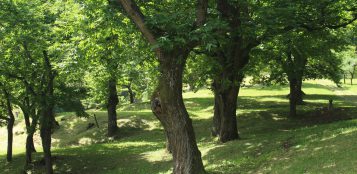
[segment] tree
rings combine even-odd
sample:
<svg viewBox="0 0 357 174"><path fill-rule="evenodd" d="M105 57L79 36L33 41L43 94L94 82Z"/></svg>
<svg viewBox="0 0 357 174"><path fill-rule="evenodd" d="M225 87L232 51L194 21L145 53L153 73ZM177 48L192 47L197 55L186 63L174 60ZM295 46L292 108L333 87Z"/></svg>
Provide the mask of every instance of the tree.
<svg viewBox="0 0 357 174"><path fill-rule="evenodd" d="M2 107L5 107L2 109L6 110L8 117L4 117L3 119L7 121L7 129L8 133L7 138L8 136L7 154L7 161L10 162L12 161L12 155L13 137L13 128L15 120L14 114L13 113L13 109L11 95L7 85L5 86L4 82L2 80L0 83L1 93L2 91L2 96L5 100L4 103L1 103Z"/></svg>
<svg viewBox="0 0 357 174"><path fill-rule="evenodd" d="M161 122L167 135L172 151L174 163L174 173L205 173L201 158L201 154L197 147L195 136L191 121L184 105L182 95L182 77L187 57L192 50L198 43L198 38L192 38L200 27L205 23L208 3L206 0L198 0L196 11L192 10L193 1L181 2L165 2L155 1L156 8L150 8L150 4L146 4L139 7L137 3L132 0L119 0L126 13L135 24L147 40L154 48L159 64L159 69L161 74L159 78L159 83L153 95L152 109L155 115ZM196 12L196 18L191 17ZM174 20L177 25L171 25ZM145 8L143 13L140 7Z"/></svg>
<svg viewBox="0 0 357 174"><path fill-rule="evenodd" d="M357 64L355 48L354 46L350 46L344 51L335 53L337 54L337 56L343 57L343 68L342 66L344 73L343 72L344 79L344 83L346 83L345 81L346 75L347 73L350 77L350 82L351 86L353 83L353 79L355 75L357 68Z"/></svg>
<svg viewBox="0 0 357 174"><path fill-rule="evenodd" d="M126 76L131 76L137 70L131 64L141 62L141 58L136 57L137 54L135 50L141 44L137 40L137 33L129 33L133 31L132 27L122 27L128 25L128 22L123 15L115 7L118 5L110 1L89 1L85 3L86 7L84 10L85 16L81 22L82 27L78 31L77 35L81 38L79 48L83 54L84 60L80 61L84 64L86 64L89 70L87 73L87 79L91 87L92 100L93 99L105 104L108 112L108 136L115 136L118 128L117 123L117 116L116 109L119 102L118 95L118 85L128 87L131 101L134 102L134 97L132 87L132 80L127 80Z"/></svg>
<svg viewBox="0 0 357 174"><path fill-rule="evenodd" d="M349 1L339 2L324 1L320 3L301 1L273 1L267 2L259 1L255 2L245 1L238 1L238 4L231 1L217 1L217 9L222 20L227 23L224 32L218 32L218 42L210 55L213 57L217 57L217 61L219 66L216 77L211 88L215 91L215 103L214 126L213 133L218 135L221 141L223 142L239 138L236 127L236 97L239 91L240 84L244 76L244 69L248 63L251 50L263 42L277 35L279 36L291 31L302 32L322 31L326 29L337 29L351 24L356 20L355 7L354 5L343 6ZM300 79L291 78L292 86L301 86ZM306 64L306 58L302 57L297 63L302 65ZM301 97L290 95L293 101ZM298 70L300 74L304 70Z"/></svg>
<svg viewBox="0 0 357 174"><path fill-rule="evenodd" d="M22 1L18 1L15 3L11 1L2 2L1 10L2 16L0 20L3 25L3 31L0 36L2 40L0 45L1 51L0 74L5 77L13 79L21 83L23 92L21 100L18 101L18 105L31 114L32 120L32 124L28 130L28 137L32 136L38 121L44 154L46 173L53 173L51 153L51 134L53 130L54 116L54 108L62 103L60 101L63 88L63 84L72 85L61 80L68 80L68 74L76 64L76 57L72 56L75 51L69 42L71 33L62 34L64 30L59 30L59 28L66 28L68 20L73 20L75 15L71 16L65 16L67 15L62 8L71 7L75 9L79 9L79 4L75 5L72 0L65 3L57 2L30 1L32 2ZM31 150L29 141L26 142L26 153L27 163L31 162ZM28 108L21 106L22 99L26 99L28 96L30 102L26 105ZM76 108L79 110L84 108Z"/></svg>
<svg viewBox="0 0 357 174"><path fill-rule="evenodd" d="M284 83L288 82L290 87L289 101L290 103L290 116L296 116L296 105L303 103L302 81L309 79L318 79L327 78L338 84L339 86L342 72L341 68L342 60L335 52L339 52L343 50L348 42L344 42L345 38L343 32L338 32L331 30L322 30L324 31L313 32L291 31L276 37L265 43L255 52L253 60L257 62L261 61L261 63L252 67L249 73L255 77L254 79L261 79L256 81L264 83L262 84L280 83ZM257 69L264 69L263 71L252 72Z"/></svg>

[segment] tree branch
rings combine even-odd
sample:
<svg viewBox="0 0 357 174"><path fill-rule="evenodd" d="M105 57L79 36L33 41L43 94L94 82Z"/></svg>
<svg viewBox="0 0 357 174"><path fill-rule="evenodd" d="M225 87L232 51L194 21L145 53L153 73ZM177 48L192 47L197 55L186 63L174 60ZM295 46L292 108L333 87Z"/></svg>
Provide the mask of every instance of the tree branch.
<svg viewBox="0 0 357 174"><path fill-rule="evenodd" d="M134 1L135 0L118 0L128 14L129 16L139 29L144 36L148 41L150 44L155 45L157 42L156 38L151 30L149 29L145 23L145 17L138 6Z"/></svg>
<svg viewBox="0 0 357 174"><path fill-rule="evenodd" d="M2 116L0 116L0 119L3 120L9 121L9 118Z"/></svg>
<svg viewBox="0 0 357 174"><path fill-rule="evenodd" d="M326 25L324 26L330 29L337 29L345 27L350 24L351 24L357 20L357 15L355 16L353 16L355 17L351 19L346 21L343 23L342 23L335 25Z"/></svg>

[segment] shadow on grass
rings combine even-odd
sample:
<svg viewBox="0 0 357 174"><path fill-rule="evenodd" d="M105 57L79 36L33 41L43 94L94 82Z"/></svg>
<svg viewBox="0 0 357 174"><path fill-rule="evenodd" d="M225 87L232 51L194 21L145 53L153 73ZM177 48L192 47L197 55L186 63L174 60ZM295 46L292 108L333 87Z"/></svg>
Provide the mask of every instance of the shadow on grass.
<svg viewBox="0 0 357 174"><path fill-rule="evenodd" d="M264 135L258 136L254 139L250 139L235 141L220 145L208 151L204 159L209 164L208 171L212 173L219 174L254 173L299 173L306 169L312 173L331 173L336 166L340 166L336 172L341 170L341 166L346 170L341 173L349 173L353 167L353 163L357 162L356 158L347 149L353 149L354 140L356 140L355 133L340 133L332 137L327 137L322 133L317 135L316 132L322 132L326 127L319 128L315 127L313 128L307 128L292 134L288 132L276 134L274 136ZM333 168L326 168L331 162L331 157L335 158L336 163L342 163L342 165L331 166ZM342 125L338 127L350 128ZM334 134L334 130L331 130L330 134Z"/></svg>
<svg viewBox="0 0 357 174"><path fill-rule="evenodd" d="M169 171L172 163L170 158L164 160L160 158L155 161L150 160L145 153L150 152L154 152L158 149L163 147L162 138L156 142L137 141L139 142L122 142L118 144L113 143L109 144L95 144L86 146L61 149L54 149L52 153L54 160L54 167L55 173L62 174L68 173L69 174L81 174L85 173L88 174L111 173L123 174L134 173L146 173L145 170L156 173ZM14 160L12 164L0 165L2 174L23 173L24 159L24 154L14 156ZM41 159L42 153L36 153L34 162L35 164L29 172L37 174L44 173L44 166L40 163ZM4 156L0 156L0 158L4 158ZM4 162L1 159L0 162Z"/></svg>
<svg viewBox="0 0 357 174"><path fill-rule="evenodd" d="M237 122L242 140L220 144L210 135L212 123L212 116L202 118L199 114L208 114L213 115L213 98L194 98L184 99L191 116L198 144L213 144L204 157L207 165L207 170L213 173L248 173L263 165L267 165L272 156L284 155L286 150L300 144L319 141L324 134L315 133L334 129L325 125L309 128L310 124L301 119L288 117L288 102L285 95L268 95L255 97L247 96L238 98L238 113ZM162 129L158 122L151 112L147 111L149 105L145 104L139 107L146 110L134 112L135 107L122 110L118 114L120 128L116 139L104 138L106 133L106 112L96 112L100 128L86 129L86 125L94 120L77 120L66 123L66 119L61 124L62 128L52 136L58 141L53 144L62 148L54 149L53 155L57 157L55 164L56 173L136 173L141 174L167 172L172 167L170 155L164 156L163 150L165 146L165 137ZM319 103L319 99L323 101L336 96L330 95L306 95L307 104L298 108L300 115L305 115L314 111L316 107L326 106L327 103ZM6 173L20 173L24 162L24 154L14 156L14 164L0 165L0 170ZM335 97L336 102L343 105L347 102L340 97ZM36 172L41 173L42 168L36 168ZM42 153L37 153L37 161ZM289 146L282 146L286 141ZM357 96L346 96L351 99ZM76 144L80 147L70 147ZM82 140L83 144L77 143ZM332 135L337 132L330 132Z"/></svg>

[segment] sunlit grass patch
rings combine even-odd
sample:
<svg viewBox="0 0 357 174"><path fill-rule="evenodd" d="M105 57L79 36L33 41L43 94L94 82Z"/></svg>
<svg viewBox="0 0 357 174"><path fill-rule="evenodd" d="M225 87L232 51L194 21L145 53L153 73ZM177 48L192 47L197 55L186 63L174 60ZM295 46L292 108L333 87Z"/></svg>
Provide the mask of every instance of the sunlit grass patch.
<svg viewBox="0 0 357 174"><path fill-rule="evenodd" d="M217 138L211 136L213 109L214 102L212 92L206 88L195 93L191 92L184 93L185 103L194 127L198 144L206 170L212 174L264 173L356 173L357 159L356 147L357 137L357 85L353 86L343 85L342 89L327 81L309 81L303 84L303 90L306 94L305 99L306 105L298 106L298 115L305 118L288 118L289 102L286 96L289 92L288 86L277 86L265 87L259 86L243 87L240 92L237 108L237 121L241 140L224 143L220 143ZM150 104L146 102L137 104L126 104L118 108L118 122L119 130L115 138L106 137L107 115L104 110L89 110L91 117L87 118L78 118L72 113L61 113L56 118L60 124L60 128L53 135L53 155L57 157L55 161L55 170L60 173L126 174L130 173L141 174L170 174L172 169L172 157L165 149L165 137L163 129L159 122L150 110ZM19 134L24 125L23 121L18 121L16 127L16 133L14 143L15 151L14 162L10 164L5 162L6 142L6 136L0 136L0 172L5 173L20 173L23 168L25 134ZM340 113L351 115L354 119L322 124L305 120L314 115L316 109L327 106L329 98L334 100L334 106L348 108ZM36 147L39 153L35 154L35 161L41 160L42 156L39 136L36 134ZM95 123L93 113L97 118L100 128L94 127L87 129L89 123ZM6 128L0 128L1 135L6 135ZM43 167L37 166L35 171L40 174Z"/></svg>

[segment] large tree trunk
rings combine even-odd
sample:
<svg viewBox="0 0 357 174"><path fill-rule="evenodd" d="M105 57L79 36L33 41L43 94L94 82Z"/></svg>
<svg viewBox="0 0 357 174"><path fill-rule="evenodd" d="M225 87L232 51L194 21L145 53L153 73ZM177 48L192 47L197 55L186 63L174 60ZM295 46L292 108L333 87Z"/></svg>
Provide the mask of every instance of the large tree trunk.
<svg viewBox="0 0 357 174"><path fill-rule="evenodd" d="M12 109L10 98L10 94L4 89L3 89L6 99L6 105L7 111L9 118L7 122L8 139L7 152L7 161L10 162L12 161L12 157L13 143L13 128L15 120L15 118L13 114Z"/></svg>
<svg viewBox="0 0 357 174"><path fill-rule="evenodd" d="M201 157L201 154L197 146L191 119L190 119L185 107L182 96L182 75L186 58L188 53L183 57L178 57L181 56L170 53L165 55L162 54L163 58L160 59L160 69L162 74L159 79L159 85L154 93L152 100L152 109L155 115L161 122L165 130L173 156L174 168L174 174L200 174L205 173ZM182 51L178 51L179 54Z"/></svg>
<svg viewBox="0 0 357 174"><path fill-rule="evenodd" d="M225 142L233 140L239 139L236 116L237 99L239 91L240 85L230 85L229 87L225 87L221 84L216 80L213 85L215 105L214 105L213 128L213 135L218 135L221 142Z"/></svg>
<svg viewBox="0 0 357 174"><path fill-rule="evenodd" d="M297 96L297 80L294 78L289 80L290 90L289 105L290 103L290 117L295 117L296 115Z"/></svg>
<svg viewBox="0 0 357 174"><path fill-rule="evenodd" d="M113 136L115 135L118 128L117 123L117 118L116 107L119 102L118 98L116 84L117 86L117 80L115 76L112 76L108 81L108 98L107 103L108 121L108 136Z"/></svg>
<svg viewBox="0 0 357 174"><path fill-rule="evenodd" d="M216 74L212 87L214 93L215 99L214 113L213 120L213 128L212 133L214 136L218 136L220 141L224 143L225 142L238 139L240 138L238 133L236 116L237 102L240 85L244 77L243 68L248 64L249 60L249 53L253 46L242 47L242 38L236 37L232 42L230 47L228 47L226 53L218 53L216 57L216 61L221 65L222 69Z"/></svg>
<svg viewBox="0 0 357 174"><path fill-rule="evenodd" d="M300 80L297 80L296 89L296 104L298 105L302 105L304 104L303 97L305 94L302 90L302 79L298 79Z"/></svg>

